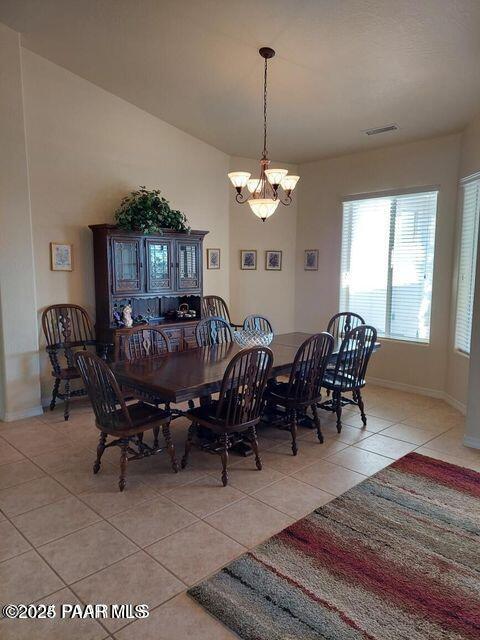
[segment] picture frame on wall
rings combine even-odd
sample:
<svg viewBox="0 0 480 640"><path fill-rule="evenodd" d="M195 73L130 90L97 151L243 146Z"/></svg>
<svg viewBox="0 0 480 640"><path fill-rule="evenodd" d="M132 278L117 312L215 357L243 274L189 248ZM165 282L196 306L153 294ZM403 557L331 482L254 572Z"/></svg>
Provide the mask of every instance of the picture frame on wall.
<svg viewBox="0 0 480 640"><path fill-rule="evenodd" d="M282 270L282 250L267 250L265 253L265 270L271 270L278 271Z"/></svg>
<svg viewBox="0 0 480 640"><path fill-rule="evenodd" d="M220 248L207 248L207 269L220 269L220 257L221 253Z"/></svg>
<svg viewBox="0 0 480 640"><path fill-rule="evenodd" d="M73 244L51 242L50 245L51 269L53 271L73 271Z"/></svg>
<svg viewBox="0 0 480 640"><path fill-rule="evenodd" d="M257 250L240 250L240 266L242 270L257 270Z"/></svg>
<svg viewBox="0 0 480 640"><path fill-rule="evenodd" d="M304 253L304 271L318 271L318 265L319 253L318 249L307 249Z"/></svg>

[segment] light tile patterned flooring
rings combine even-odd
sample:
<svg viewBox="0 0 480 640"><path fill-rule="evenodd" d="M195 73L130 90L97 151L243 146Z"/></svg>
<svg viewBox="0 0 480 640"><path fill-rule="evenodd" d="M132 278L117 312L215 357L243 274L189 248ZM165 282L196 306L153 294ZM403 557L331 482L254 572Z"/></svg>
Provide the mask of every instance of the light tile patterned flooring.
<svg viewBox="0 0 480 640"><path fill-rule="evenodd" d="M464 417L439 400L372 386L364 390L369 424L363 430L357 409L345 409L342 434L338 435L331 415L321 412L325 443L320 446L313 431L300 427L298 457L291 456L289 434L268 426L260 430L260 443L264 469L257 472L252 458L230 457L230 484L226 489L220 485L220 458L195 450L188 469L173 475L164 454L129 464L127 489L122 493L117 491L118 448L105 451L101 473L91 473L98 435L88 403L75 402L69 423L63 421L61 408L41 417L13 423L0 423L0 603L38 602L53 603L148 603L151 615L146 620L106 620L23 621L0 620L1 639L57 639L99 640L110 637L119 640L221 640L236 637L186 596L186 589L297 519L329 501L412 450L480 471L480 452L462 445ZM187 427L183 419L173 422L173 437L180 459Z"/></svg>

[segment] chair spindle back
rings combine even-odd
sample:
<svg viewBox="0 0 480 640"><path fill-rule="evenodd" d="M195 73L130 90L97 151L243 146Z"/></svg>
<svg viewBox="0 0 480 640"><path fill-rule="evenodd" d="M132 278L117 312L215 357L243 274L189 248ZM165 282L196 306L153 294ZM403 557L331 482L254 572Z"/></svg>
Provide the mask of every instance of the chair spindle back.
<svg viewBox="0 0 480 640"><path fill-rule="evenodd" d="M195 332L198 347L213 346L232 342L233 338L232 330L229 323L221 317L209 317L202 320L197 324Z"/></svg>
<svg viewBox="0 0 480 640"><path fill-rule="evenodd" d="M273 352L267 347L254 347L240 351L234 356L228 365L222 381L217 408L217 417L223 421L226 427L238 427L250 424L254 425L259 421L263 403L263 395L271 370L273 362Z"/></svg>
<svg viewBox="0 0 480 640"><path fill-rule="evenodd" d="M333 316L330 320L327 327L327 332L331 334L336 341L342 340L349 331L357 326L365 324L365 320L358 314L351 312L340 312Z"/></svg>
<svg viewBox="0 0 480 640"><path fill-rule="evenodd" d="M166 353L171 352L171 345L169 339L160 329L151 327L146 328L144 327L130 333L124 345L125 355L126 360L132 361L157 355L161 355Z"/></svg>
<svg viewBox="0 0 480 640"><path fill-rule="evenodd" d="M202 300L202 318L219 317L223 319L230 325L231 321L229 312L228 307L226 303L221 297L213 295L204 296Z"/></svg>
<svg viewBox="0 0 480 640"><path fill-rule="evenodd" d="M243 330L253 330L260 331L264 333L274 333L272 325L270 321L266 317L259 315L253 314L246 317L243 323Z"/></svg>
<svg viewBox="0 0 480 640"><path fill-rule="evenodd" d="M96 355L87 351L80 351L75 354L75 364L79 370L95 414L98 425L110 430L132 426L129 413L118 384L112 372L106 363ZM119 420L122 413L124 420ZM119 406L122 412L116 411Z"/></svg>
<svg viewBox="0 0 480 640"><path fill-rule="evenodd" d="M314 335L306 339L299 348L296 354L289 378L287 394L287 399L291 400L296 406L307 405L311 405L319 399L321 394L321 387L325 370L331 356L334 344L334 339L328 332L322 332Z"/></svg>
<svg viewBox="0 0 480 640"><path fill-rule="evenodd" d="M362 324L350 330L345 336L343 340L337 357L336 364L333 374L333 383L337 380L348 381L348 386L353 388L360 387L364 381L369 360L373 351L377 338L377 330L372 326Z"/></svg>

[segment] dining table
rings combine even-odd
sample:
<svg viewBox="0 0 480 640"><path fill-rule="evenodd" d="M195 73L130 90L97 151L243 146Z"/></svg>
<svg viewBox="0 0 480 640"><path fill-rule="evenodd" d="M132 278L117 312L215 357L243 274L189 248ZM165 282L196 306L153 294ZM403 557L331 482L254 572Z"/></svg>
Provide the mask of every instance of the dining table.
<svg viewBox="0 0 480 640"><path fill-rule="evenodd" d="M229 362L242 348L235 341L211 346L194 348L183 351L153 356L132 361L122 360L112 363L110 367L118 382L128 388L130 392L138 392L140 398L146 392L168 403L177 404L188 401L191 406L195 398L201 402L220 390L224 373ZM275 335L269 345L274 357L271 378L289 374L298 349L303 342L313 334L302 332L291 332ZM334 345L331 357L333 364L338 356L342 340L337 340ZM312 420L306 414L299 424L313 428ZM244 455L251 454L250 447L240 443L239 451ZM185 413L177 409L172 412L178 416ZM376 342L374 350L379 348L380 344Z"/></svg>

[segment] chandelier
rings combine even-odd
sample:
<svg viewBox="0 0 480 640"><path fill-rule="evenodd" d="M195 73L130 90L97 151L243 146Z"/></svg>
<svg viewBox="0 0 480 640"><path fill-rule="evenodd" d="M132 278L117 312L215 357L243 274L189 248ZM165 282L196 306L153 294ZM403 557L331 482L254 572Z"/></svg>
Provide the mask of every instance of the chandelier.
<svg viewBox="0 0 480 640"><path fill-rule="evenodd" d="M275 56L275 51L268 47L259 48L259 53L264 59L264 107L263 111L264 131L263 151L260 163L260 178L252 178L250 172L238 171L228 173L229 178L236 190L235 202L242 204L247 201L253 213L263 221L270 217L276 210L280 202L287 207L292 201L291 194L299 180L299 176L293 175L288 175L288 170L284 169L269 168L270 162L267 149L267 82L268 60ZM246 186L251 195L245 194L243 190ZM283 191L283 198L280 189Z"/></svg>

